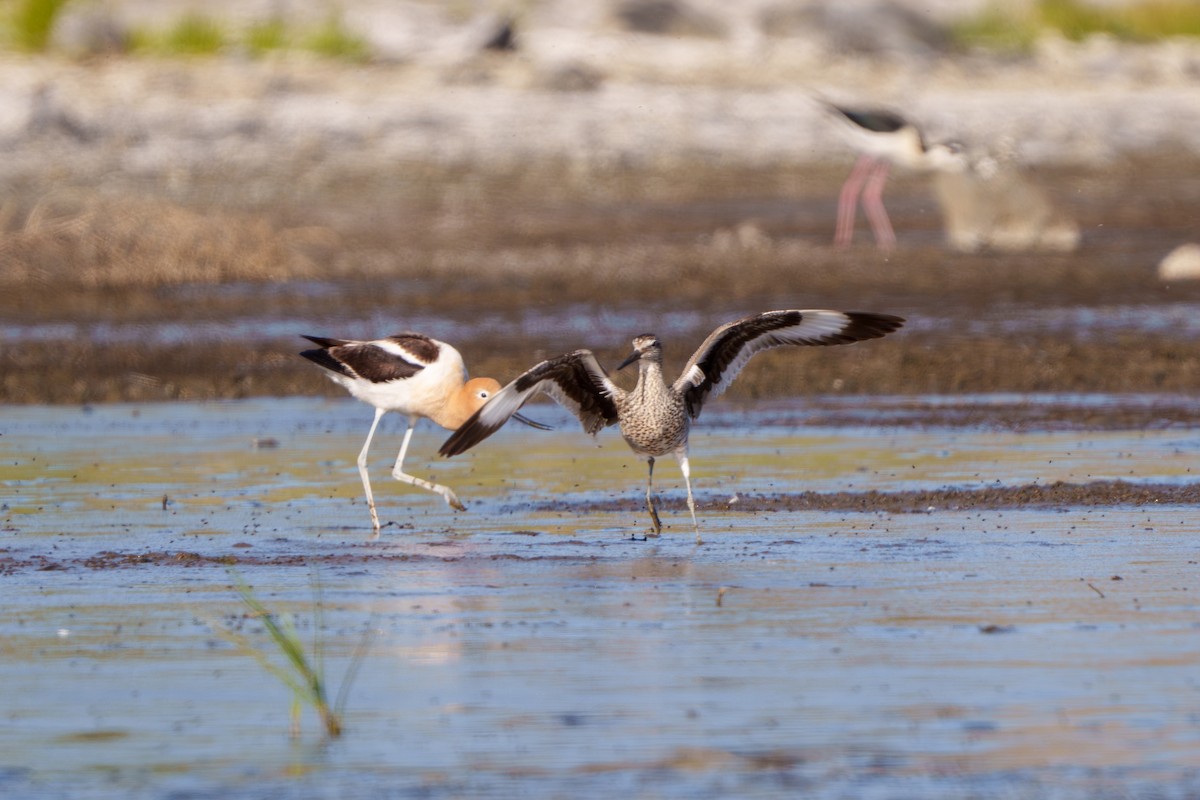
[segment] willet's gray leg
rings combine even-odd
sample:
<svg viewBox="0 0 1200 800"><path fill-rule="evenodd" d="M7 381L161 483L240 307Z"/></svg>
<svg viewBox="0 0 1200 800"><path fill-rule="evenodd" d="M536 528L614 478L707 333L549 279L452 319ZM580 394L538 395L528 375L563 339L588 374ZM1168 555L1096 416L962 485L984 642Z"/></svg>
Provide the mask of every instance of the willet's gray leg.
<svg viewBox="0 0 1200 800"><path fill-rule="evenodd" d="M652 494L652 481L653 467L656 460L652 457L648 457L648 476L646 494L646 499L647 507L652 519L653 535L657 536L661 534L662 525L658 514L654 505Z"/></svg>
<svg viewBox="0 0 1200 800"><path fill-rule="evenodd" d="M696 543L701 545L702 541L699 530L691 484L690 483L690 468L685 446L674 450L674 454L684 478L687 491L687 502L696 535Z"/></svg>

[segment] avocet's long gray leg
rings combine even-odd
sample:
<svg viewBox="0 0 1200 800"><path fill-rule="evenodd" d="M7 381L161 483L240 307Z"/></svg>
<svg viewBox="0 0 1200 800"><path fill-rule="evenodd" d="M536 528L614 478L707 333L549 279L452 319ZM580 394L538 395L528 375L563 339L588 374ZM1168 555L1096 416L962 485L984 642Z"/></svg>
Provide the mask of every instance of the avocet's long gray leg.
<svg viewBox="0 0 1200 800"><path fill-rule="evenodd" d="M466 511L465 507L449 487L434 483L405 473L402 467L407 450L419 416L414 415L409 417L408 424L392 474L396 480L420 487L437 493L444 498L450 507L458 511Z"/></svg>
<svg viewBox="0 0 1200 800"><path fill-rule="evenodd" d="M652 519L653 535L658 536L661 532L661 522L654 505L652 494L652 477L655 460L653 457L648 457L648 476L646 494L646 499L647 507Z"/></svg>
<svg viewBox="0 0 1200 800"><path fill-rule="evenodd" d="M686 447L680 447L675 450L674 454L684 478L687 491L687 502L693 523L696 536L696 543L701 545L702 541L695 511L695 507L691 484L690 483L690 468L687 454Z"/></svg>
<svg viewBox="0 0 1200 800"><path fill-rule="evenodd" d="M387 412L383 409L377 409L367 437L357 459L357 464L369 507L373 528L372 540L380 535L380 526L371 488L367 466L368 453L375 431L382 416Z"/></svg>

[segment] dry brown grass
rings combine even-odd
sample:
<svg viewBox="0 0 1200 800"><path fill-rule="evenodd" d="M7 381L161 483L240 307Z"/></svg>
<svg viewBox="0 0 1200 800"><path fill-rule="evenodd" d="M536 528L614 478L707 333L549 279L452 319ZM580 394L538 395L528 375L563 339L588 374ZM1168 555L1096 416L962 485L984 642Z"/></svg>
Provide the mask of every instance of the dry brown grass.
<svg viewBox="0 0 1200 800"><path fill-rule="evenodd" d="M261 216L215 212L199 213L161 199L144 199L130 196L108 197L88 191L50 193L23 209L11 201L1 209L0 258L5 263L0 279L7 285L52 287L54 291L73 288L92 289L294 279L317 275L317 265L297 247L297 240Z"/></svg>

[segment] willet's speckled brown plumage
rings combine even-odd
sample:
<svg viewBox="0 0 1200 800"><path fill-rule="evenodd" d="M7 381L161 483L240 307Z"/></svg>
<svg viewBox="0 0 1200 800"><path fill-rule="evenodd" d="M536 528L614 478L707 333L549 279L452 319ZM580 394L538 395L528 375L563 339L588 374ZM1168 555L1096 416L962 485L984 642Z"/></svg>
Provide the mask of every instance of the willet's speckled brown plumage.
<svg viewBox="0 0 1200 800"><path fill-rule="evenodd" d="M687 500L697 538L701 542L690 480L688 441L691 421L697 418L707 398L720 396L754 354L770 348L788 345L840 345L884 336L903 326L903 318L884 314L822 310L779 310L752 316L721 326L710 334L690 359L679 378L669 386L662 376L662 343L651 333L633 339L633 351L618 369L638 361L639 374L636 386L627 391L614 384L590 350L580 350L539 363L502 389L458 429L440 448L440 455L453 456L472 448L497 430L537 393L546 393L578 417L587 433L594 435L609 425L618 424L629 447L649 462L646 497L654 534L661 533L661 523L651 496L654 460L671 452L677 459L687 487Z"/></svg>

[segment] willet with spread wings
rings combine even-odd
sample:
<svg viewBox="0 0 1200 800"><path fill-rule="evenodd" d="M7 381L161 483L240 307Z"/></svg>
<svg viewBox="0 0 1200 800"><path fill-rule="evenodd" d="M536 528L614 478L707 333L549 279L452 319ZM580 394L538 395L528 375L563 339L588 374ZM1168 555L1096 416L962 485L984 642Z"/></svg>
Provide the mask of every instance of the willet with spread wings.
<svg viewBox="0 0 1200 800"><path fill-rule="evenodd" d="M655 459L670 453L677 459L687 487L687 501L697 538L701 542L690 480L688 439L691 423L699 415L706 400L721 395L755 353L771 348L789 345L811 346L840 345L884 336L903 326L903 318L885 314L823 310L782 310L763 313L723 325L710 334L688 362L679 378L668 386L662 373L662 346L657 336L647 333L633 339L633 351L618 368L639 363L637 386L627 391L614 384L590 350L580 350L538 363L498 392L466 421L440 448L440 455L453 456L472 448L494 433L532 397L544 392L576 415L587 433L595 435L603 428L617 423L630 449L648 461L646 500L654 534L661 533L661 522L653 502L652 481Z"/></svg>

